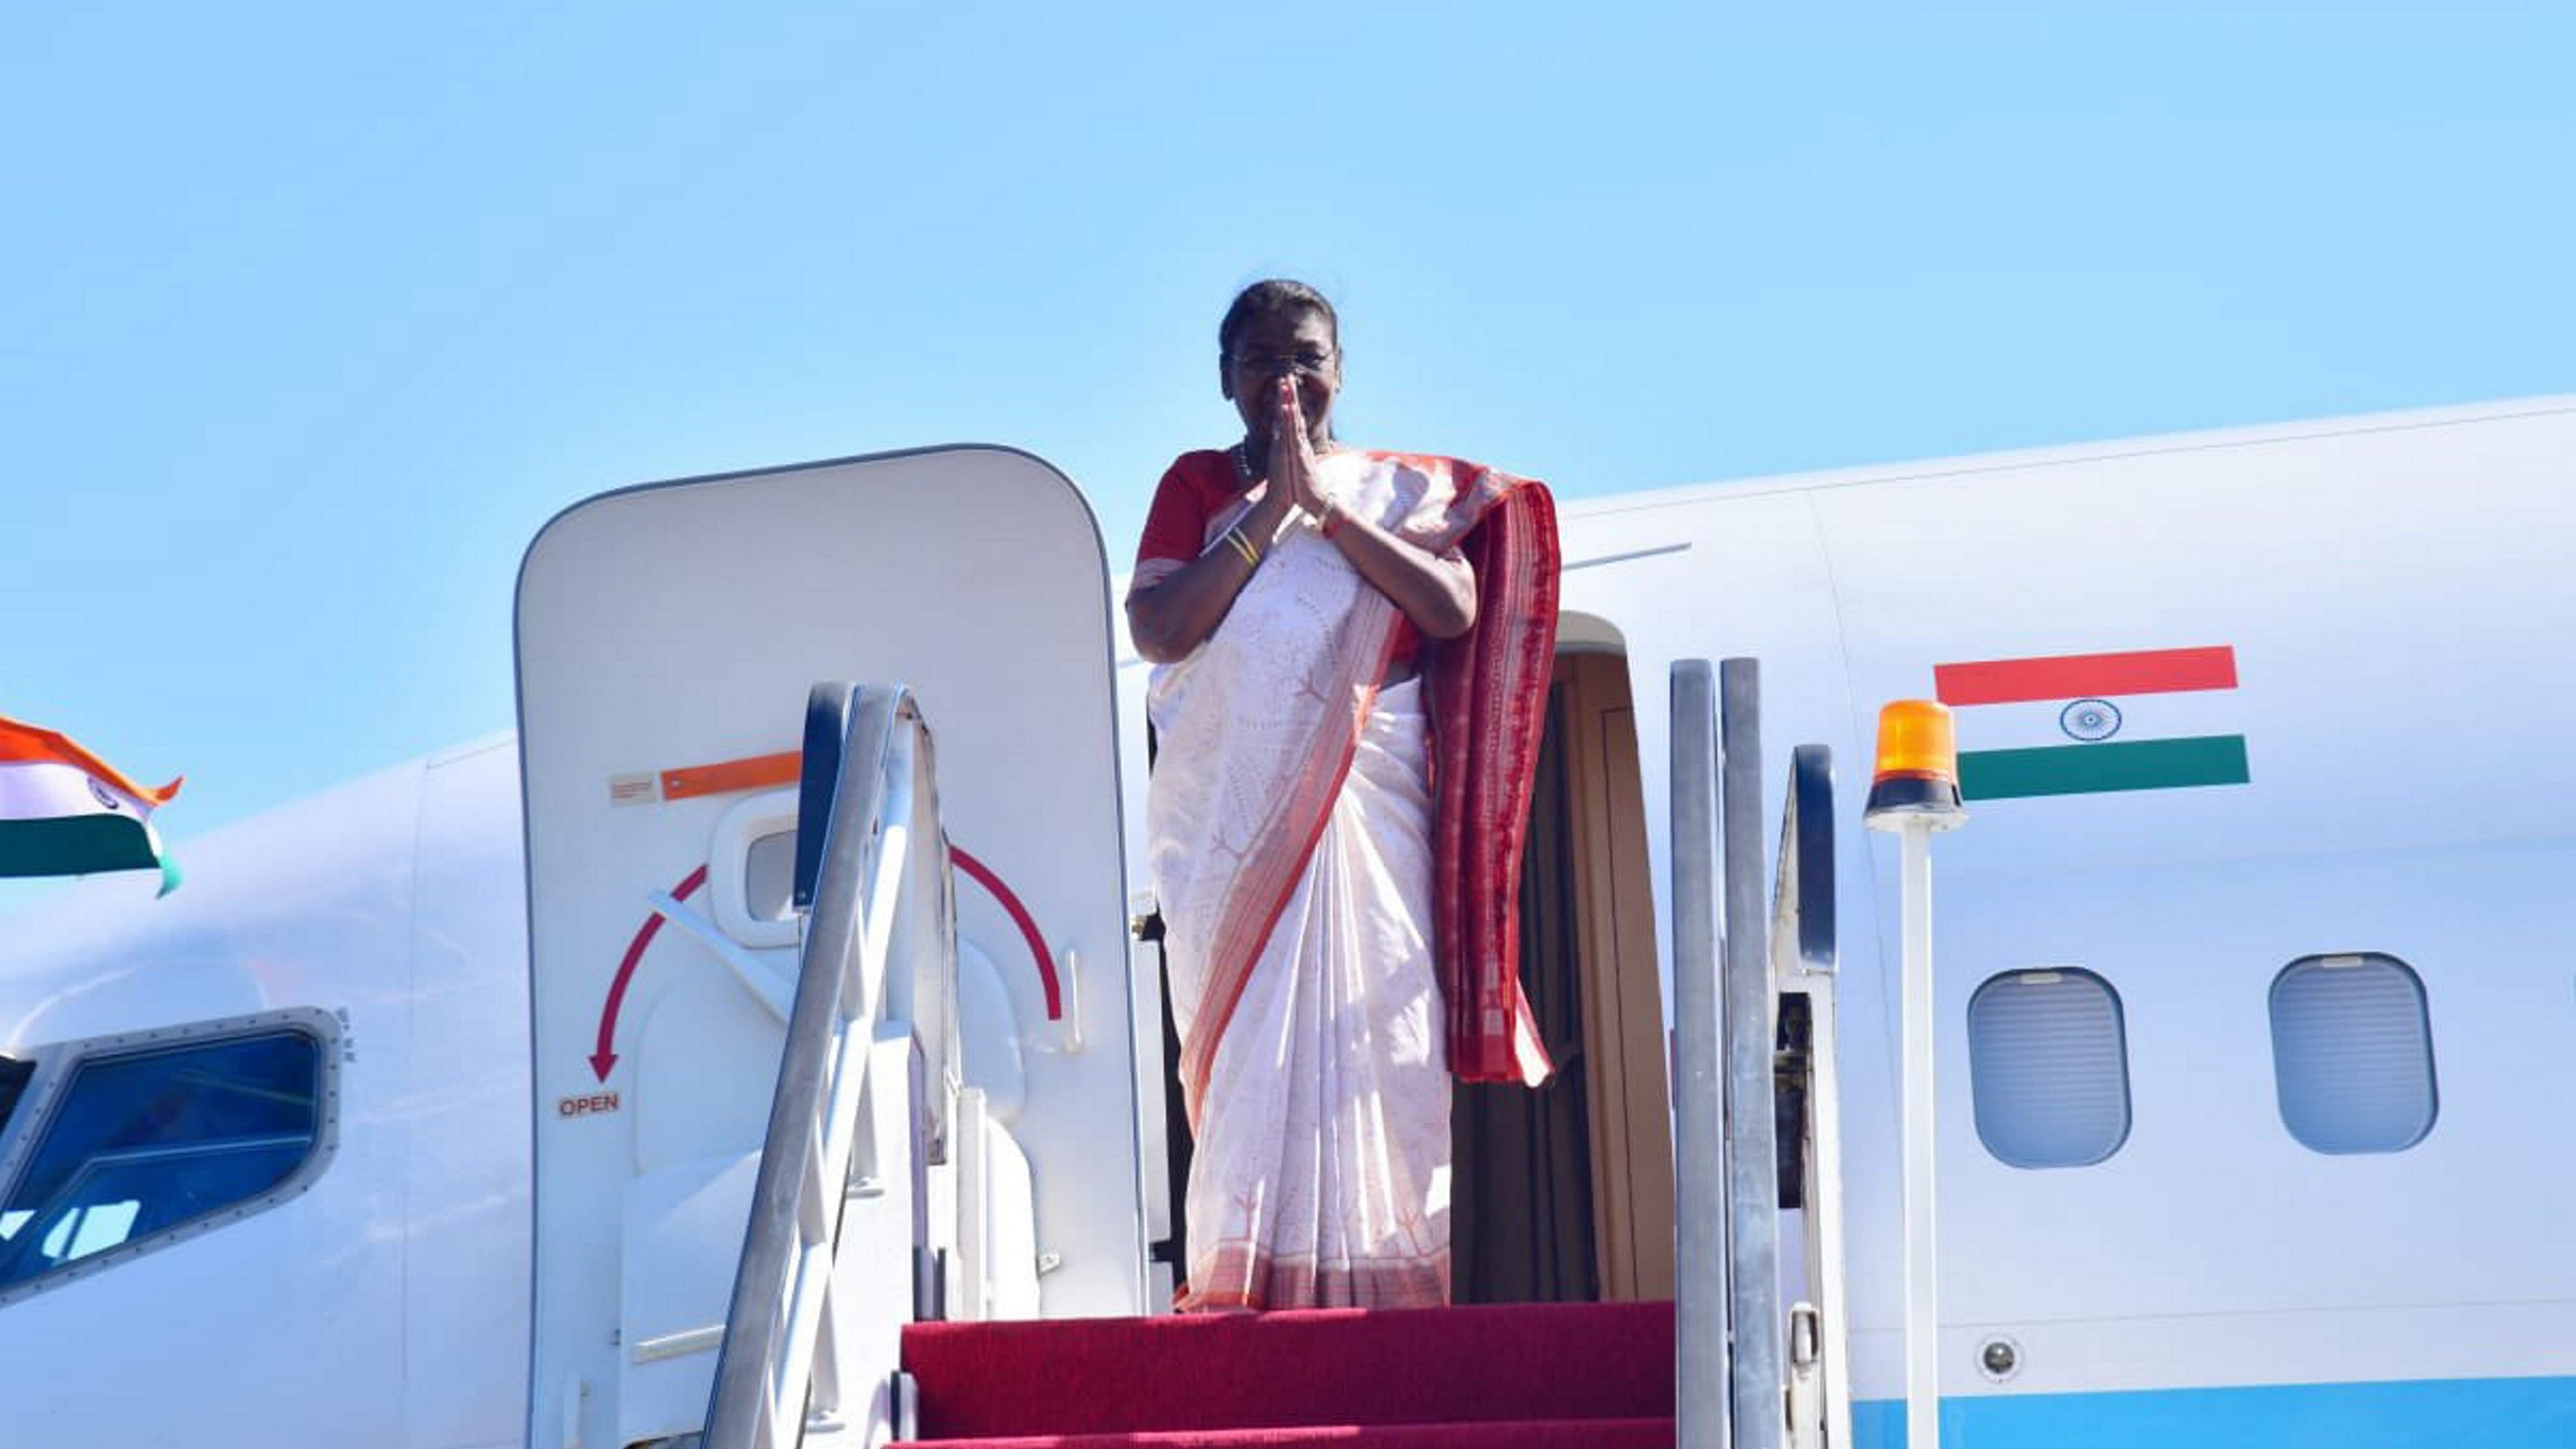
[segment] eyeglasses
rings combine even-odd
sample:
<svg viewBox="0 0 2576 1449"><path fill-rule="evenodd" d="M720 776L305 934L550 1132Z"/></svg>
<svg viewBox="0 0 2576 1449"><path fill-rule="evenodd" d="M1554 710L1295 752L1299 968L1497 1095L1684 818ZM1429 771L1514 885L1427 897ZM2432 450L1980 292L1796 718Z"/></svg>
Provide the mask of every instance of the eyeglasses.
<svg viewBox="0 0 2576 1449"><path fill-rule="evenodd" d="M1230 366L1240 375L1268 377L1291 373L1307 377L1318 377L1324 374L1334 358L1334 352L1306 350L1287 354L1267 354L1239 353L1230 358Z"/></svg>

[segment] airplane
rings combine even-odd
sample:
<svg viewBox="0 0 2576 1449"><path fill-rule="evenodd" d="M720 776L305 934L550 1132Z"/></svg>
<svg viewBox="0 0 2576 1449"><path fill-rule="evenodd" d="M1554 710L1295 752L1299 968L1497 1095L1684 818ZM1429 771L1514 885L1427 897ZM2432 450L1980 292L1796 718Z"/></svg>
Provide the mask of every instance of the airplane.
<svg viewBox="0 0 2576 1449"><path fill-rule="evenodd" d="M1968 820L1934 847L1939 1432L1955 1444L2546 1445L2576 1442L2575 1023L2565 942L2576 938L2576 690L2566 670L2576 579L2562 564L2576 397L2557 397L1597 496L1563 503L1559 657L1525 899L1549 923L1525 961L1565 1070L1552 1098L1461 1091L1460 1299L1688 1303L1675 1241L1718 1210L1779 1231L1778 1299L1823 1398L1743 1441L1894 1446L1908 1437L1897 847L1859 828L1879 706L1918 697L1950 704ZM9 919L0 947L0 1389L9 1444L496 1447L885 1442L923 1429L903 1356L915 1321L1150 1318L1171 1303L1179 1138L1140 848L1144 675L1117 622L1118 556L1071 481L1025 452L962 446L623 489L567 508L529 547L518 595L519 728L392 768L193 840L188 889L155 904L141 876L97 876ZM1676 1205L1676 1158L1676 877L1698 857L1674 828L1693 660L1758 660L1763 822L1803 807L1831 819L1832 954L1782 973L1816 1010L1804 1119L1776 1144L1804 1181L1774 1200ZM1835 762L1829 813L1802 794L1790 747L1815 743ZM1684 1356L1684 1387L1727 1365Z"/></svg>

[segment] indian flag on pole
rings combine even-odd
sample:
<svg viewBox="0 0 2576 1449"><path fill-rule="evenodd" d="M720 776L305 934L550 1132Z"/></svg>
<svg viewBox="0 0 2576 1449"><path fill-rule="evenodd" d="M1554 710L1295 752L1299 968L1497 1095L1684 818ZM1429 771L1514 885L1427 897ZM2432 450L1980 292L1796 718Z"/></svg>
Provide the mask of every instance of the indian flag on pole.
<svg viewBox="0 0 2576 1449"><path fill-rule="evenodd" d="M1968 800L2247 784L2251 781L2245 736L2223 728L2233 716L2238 669L2232 645L1942 664L1935 667L1936 696L1958 712L1960 788Z"/></svg>
<svg viewBox="0 0 2576 1449"><path fill-rule="evenodd" d="M149 822L151 812L177 793L179 779L157 789L143 788L63 734L0 717L0 877L77 875L105 871L154 868L160 870L162 897L177 887L180 877Z"/></svg>

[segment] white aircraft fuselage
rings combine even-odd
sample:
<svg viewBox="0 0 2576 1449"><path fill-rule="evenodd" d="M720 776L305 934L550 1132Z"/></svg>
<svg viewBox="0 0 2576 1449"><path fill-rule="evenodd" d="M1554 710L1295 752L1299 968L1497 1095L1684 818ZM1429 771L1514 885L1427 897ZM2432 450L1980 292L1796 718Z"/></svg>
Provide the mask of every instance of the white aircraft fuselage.
<svg viewBox="0 0 2576 1449"><path fill-rule="evenodd" d="M1607 822L1576 850L1598 969L1635 984L1600 1071L1657 1102L1671 992L1668 669L1685 658L1761 661L1767 820L1777 825L1790 746L1821 741L1837 760L1841 1100L1856 1441L1893 1444L1902 1396L1895 854L1858 819L1879 705L1947 693L1970 769L1969 823L1935 848L1941 1381L1948 1431L1970 1443L2556 1444L2576 1434L2576 1011L2564 942L2576 938L2576 687L2568 676L2576 400L2562 398L1591 498L1564 504L1561 650L1586 717L1568 786ZM693 1429L741 1227L741 1192L778 1059L770 991L793 966L760 848L791 814L773 768L679 786L670 774L795 750L798 697L726 652L771 624L852 678L905 677L937 735L952 838L978 872L958 886L964 1072L1025 1156L1037 1266L993 1285L989 1305L1059 1316L1155 1311L1170 1287L1151 1245L1170 1236L1155 956L1124 929L1141 872L1144 674L1116 629L1106 550L1075 499L1001 543L976 488L1048 487L1019 456L972 449L965 480L872 537L871 490L922 487L952 454L905 455L696 485L686 528L643 519L643 494L566 515L532 551L521 614L524 731L406 764L189 842L187 888L156 904L143 877L99 877L10 919L0 945L0 1059L33 1065L0 1129L0 1384L12 1443L221 1447L356 1442L419 1449L650 1442ZM300 1152L293 1174L228 1200L171 1206L98 1187L163 1160L110 1134L25 1201L77 1112L83 1063L242 1041L285 1045L318 1084L298 1129L209 1128L204 1150ZM809 476L858 479L794 548L881 550L816 583L725 519L793 500ZM928 556L893 604L834 605L921 550L904 529L971 531L986 567L969 580ZM759 596L703 634L698 601L638 626L633 602L703 555L738 571L669 587ZM1650 1242L1614 1267L1612 1239L1670 1228L1649 1203L1602 1230L1602 1293L1669 1293ZM1671 1171L1650 1131L1596 1169L1652 1198ZM192 1066L145 1104L166 1120L204 1085Z"/></svg>

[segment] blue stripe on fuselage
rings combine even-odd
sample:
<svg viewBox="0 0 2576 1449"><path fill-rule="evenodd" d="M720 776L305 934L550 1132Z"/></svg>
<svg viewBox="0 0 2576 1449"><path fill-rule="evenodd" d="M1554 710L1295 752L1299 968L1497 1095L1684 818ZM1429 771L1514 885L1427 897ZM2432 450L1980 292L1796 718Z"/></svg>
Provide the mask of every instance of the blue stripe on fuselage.
<svg viewBox="0 0 2576 1449"><path fill-rule="evenodd" d="M1941 1405L1942 1449L2349 1449L2565 1449L2576 1444L2576 1377L2267 1386L1944 1398ZM1905 1409L1901 1400L1855 1402L1853 1435L1858 1449L1904 1449Z"/></svg>

